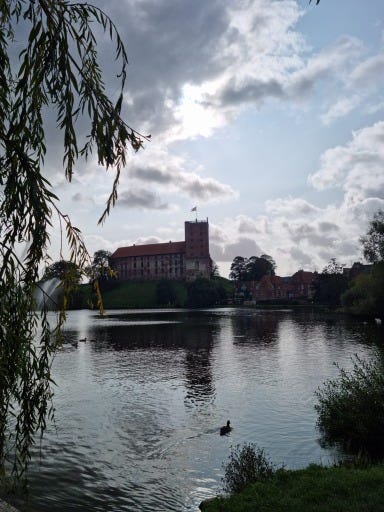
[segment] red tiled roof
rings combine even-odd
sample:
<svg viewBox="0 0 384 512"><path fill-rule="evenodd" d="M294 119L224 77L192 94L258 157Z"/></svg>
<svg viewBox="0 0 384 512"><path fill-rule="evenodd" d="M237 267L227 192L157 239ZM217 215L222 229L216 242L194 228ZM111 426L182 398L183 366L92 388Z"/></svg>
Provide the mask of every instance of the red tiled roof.
<svg viewBox="0 0 384 512"><path fill-rule="evenodd" d="M313 272L299 270L296 273L292 275L291 280L297 283L310 284L313 282L316 276Z"/></svg>
<svg viewBox="0 0 384 512"><path fill-rule="evenodd" d="M181 253L185 253L185 241L180 242L172 242L162 243L143 245L136 245L125 247L118 248L112 255L111 258L118 258L138 256L144 256L161 255Z"/></svg>

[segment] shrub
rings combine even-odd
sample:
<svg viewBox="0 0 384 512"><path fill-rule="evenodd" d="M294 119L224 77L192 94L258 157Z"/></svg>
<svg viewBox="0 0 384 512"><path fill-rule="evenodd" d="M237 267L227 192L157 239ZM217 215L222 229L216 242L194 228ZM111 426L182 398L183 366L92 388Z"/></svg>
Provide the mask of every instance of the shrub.
<svg viewBox="0 0 384 512"><path fill-rule="evenodd" d="M231 453L229 457L229 461L223 465L225 472L222 482L224 491L230 493L237 493L242 491L248 484L266 480L272 477L275 471L275 468L266 455L264 449L258 447L252 443L246 443L242 446L238 445L231 449Z"/></svg>
<svg viewBox="0 0 384 512"><path fill-rule="evenodd" d="M358 356L354 357L352 370L348 372L343 369L339 368L340 374L338 378L326 381L323 386L316 391L318 402L315 406L318 416L317 424L322 434L325 444L334 445L339 445L347 451L354 453L363 453L375 459L383 458L384 454L384 363L382 355L378 354L369 362L361 360Z"/></svg>

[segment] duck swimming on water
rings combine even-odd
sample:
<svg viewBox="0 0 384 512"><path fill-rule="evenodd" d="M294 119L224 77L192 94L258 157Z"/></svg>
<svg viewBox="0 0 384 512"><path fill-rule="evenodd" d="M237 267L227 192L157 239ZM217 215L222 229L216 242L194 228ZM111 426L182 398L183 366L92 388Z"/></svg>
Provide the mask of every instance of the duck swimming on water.
<svg viewBox="0 0 384 512"><path fill-rule="evenodd" d="M230 425L230 420L228 420L226 425L221 427L220 430L220 435L225 435L229 433L232 429L232 427Z"/></svg>

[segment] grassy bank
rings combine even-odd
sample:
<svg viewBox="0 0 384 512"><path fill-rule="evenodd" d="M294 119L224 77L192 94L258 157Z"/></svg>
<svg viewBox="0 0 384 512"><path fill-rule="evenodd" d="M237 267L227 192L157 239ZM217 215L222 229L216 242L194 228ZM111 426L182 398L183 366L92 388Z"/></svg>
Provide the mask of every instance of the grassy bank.
<svg viewBox="0 0 384 512"><path fill-rule="evenodd" d="M313 465L303 470L292 471L280 470L269 480L249 485L243 492L226 498L220 497L205 502L201 507L202 512L364 512L384 512L384 465L373 466L366 469L357 469L342 467L326 468Z"/></svg>
<svg viewBox="0 0 384 512"><path fill-rule="evenodd" d="M116 281L108 283L108 286L102 292L103 303L106 310L111 309L152 308L165 307L169 306L174 307L184 307L190 305L193 300L198 303L191 305L198 308L199 297L191 293L191 284L179 281L166 281L166 291L163 285L163 292L159 293L159 281L132 281L122 282ZM88 308L92 301L96 304L96 298L92 292L92 288L90 284L80 286L75 298L72 302L71 306L75 309ZM221 297L232 295L232 284L228 279L217 277L208 282L210 288L222 289ZM204 299L210 291L203 287L201 291Z"/></svg>

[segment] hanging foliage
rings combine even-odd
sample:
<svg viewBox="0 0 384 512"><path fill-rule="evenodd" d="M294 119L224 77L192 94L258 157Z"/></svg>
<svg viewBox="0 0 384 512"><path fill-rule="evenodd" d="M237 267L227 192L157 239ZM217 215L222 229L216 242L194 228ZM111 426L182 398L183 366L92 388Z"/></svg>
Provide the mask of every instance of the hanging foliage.
<svg viewBox="0 0 384 512"><path fill-rule="evenodd" d="M81 270L91 262L79 230L58 207L58 200L43 172L46 134L44 111L56 112L57 125L63 136L63 166L66 179L71 181L75 163L79 157L87 158L94 152L100 165L114 171L114 180L111 192L98 223L103 222L117 199L117 187L121 170L125 166L128 150L138 151L146 138L127 125L121 117L127 58L124 46L113 22L103 11L87 3L72 3L67 0L2 0L0 4L0 300L0 462L3 472L10 468L16 479L25 476L33 444L45 430L47 418L53 415L51 362L60 339L60 329L65 318L65 299L55 326L48 325L46 312L35 312L33 299L40 264L48 259L49 232L54 216L58 216L69 250L69 260ZM116 60L121 69L118 76L120 93L116 102L112 102L105 92L101 66L98 59L96 31L101 28L114 43ZM77 123L81 119L88 122L89 128L85 144L80 144ZM17 27L17 42L14 36Z"/></svg>

